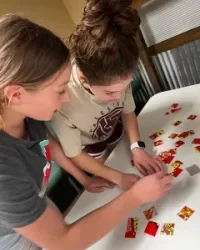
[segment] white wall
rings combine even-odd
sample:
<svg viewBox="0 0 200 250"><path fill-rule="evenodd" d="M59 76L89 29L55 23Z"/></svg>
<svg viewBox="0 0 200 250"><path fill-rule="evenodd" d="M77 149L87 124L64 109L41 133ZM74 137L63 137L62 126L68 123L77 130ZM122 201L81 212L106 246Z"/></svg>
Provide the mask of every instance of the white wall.
<svg viewBox="0 0 200 250"><path fill-rule="evenodd" d="M140 8L139 7L139 12L142 22L141 28L146 42L148 46L150 46L180 34L196 27L200 26L200 0L150 0L149 2Z"/></svg>
<svg viewBox="0 0 200 250"><path fill-rule="evenodd" d="M61 37L68 37L72 32L74 28L74 24L67 10L61 0L3 0L5 1L0 1L0 15L2 15L8 13L21 13L28 18L50 29L54 32Z"/></svg>

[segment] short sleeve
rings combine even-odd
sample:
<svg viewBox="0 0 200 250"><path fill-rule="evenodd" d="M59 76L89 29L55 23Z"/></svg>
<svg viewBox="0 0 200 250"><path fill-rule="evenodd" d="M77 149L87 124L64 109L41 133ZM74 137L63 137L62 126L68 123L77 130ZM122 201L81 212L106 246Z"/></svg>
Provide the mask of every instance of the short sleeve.
<svg viewBox="0 0 200 250"><path fill-rule="evenodd" d="M72 158L70 157L74 157L80 154L82 150L81 137L80 131L70 122L68 118L64 116L59 112L57 112L54 116L50 124L51 128L50 131L50 133L53 128L54 133L53 131L54 136L56 135L64 151L66 156Z"/></svg>
<svg viewBox="0 0 200 250"><path fill-rule="evenodd" d="M125 94L125 98L123 112L125 114L127 114L135 111L135 103L133 97L132 91L131 84L130 84L127 89Z"/></svg>
<svg viewBox="0 0 200 250"><path fill-rule="evenodd" d="M17 159L11 161L8 156L5 164L1 156L0 169L0 223L6 227L11 228L18 228L26 226L32 223L38 219L44 212L46 208L46 203L45 198L40 198L38 195L38 191L36 187L26 176L23 167ZM14 158L12 155L12 159Z"/></svg>

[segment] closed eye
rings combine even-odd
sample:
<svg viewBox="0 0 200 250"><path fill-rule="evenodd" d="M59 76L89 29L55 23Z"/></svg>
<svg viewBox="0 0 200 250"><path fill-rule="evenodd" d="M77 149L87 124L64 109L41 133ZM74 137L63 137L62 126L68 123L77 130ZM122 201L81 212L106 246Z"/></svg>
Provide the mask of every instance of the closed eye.
<svg viewBox="0 0 200 250"><path fill-rule="evenodd" d="M119 91L113 92L105 91L105 92L108 96L121 92Z"/></svg>
<svg viewBox="0 0 200 250"><path fill-rule="evenodd" d="M61 95L65 94L66 90L65 90L58 92L59 95Z"/></svg>

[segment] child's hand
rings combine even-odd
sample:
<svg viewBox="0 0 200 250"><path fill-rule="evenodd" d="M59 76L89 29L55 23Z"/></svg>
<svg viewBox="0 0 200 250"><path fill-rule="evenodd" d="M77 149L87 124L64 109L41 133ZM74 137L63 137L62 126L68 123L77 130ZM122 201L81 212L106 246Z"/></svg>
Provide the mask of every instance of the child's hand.
<svg viewBox="0 0 200 250"><path fill-rule="evenodd" d="M151 174L158 172L162 170L163 170L162 165L162 163L156 158L151 156L142 149L138 148L136 148L132 151L133 157L133 159L135 167L139 170L139 172L145 176Z"/></svg>
<svg viewBox="0 0 200 250"><path fill-rule="evenodd" d="M124 191L132 187L140 178L138 175L132 174L122 174L120 181L118 184L119 187Z"/></svg>
<svg viewBox="0 0 200 250"><path fill-rule="evenodd" d="M94 176L92 177L88 177L88 178L84 184L85 189L89 192L94 193L99 193L104 191L105 189L106 188L111 189L116 185L100 177Z"/></svg>
<svg viewBox="0 0 200 250"><path fill-rule="evenodd" d="M140 204L146 203L157 200L161 198L169 191L172 186L172 177L171 175L167 175L162 171L159 172L154 174L143 178L136 182L132 188L132 192L135 199L139 201Z"/></svg>

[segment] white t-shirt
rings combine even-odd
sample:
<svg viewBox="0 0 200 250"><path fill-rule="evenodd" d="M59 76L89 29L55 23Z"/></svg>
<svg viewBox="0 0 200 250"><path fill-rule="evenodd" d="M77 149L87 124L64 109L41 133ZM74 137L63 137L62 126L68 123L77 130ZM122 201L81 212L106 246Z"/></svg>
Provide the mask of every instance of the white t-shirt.
<svg viewBox="0 0 200 250"><path fill-rule="evenodd" d="M77 68L76 64L72 64L72 73L70 81L68 85L68 89L70 97L69 103L65 103L60 111L55 114L51 122L51 124L61 144L66 156L70 157L74 157L80 154L83 147L103 141L110 137L116 125L121 117L122 113L132 113L135 109L135 104L133 98L131 88L131 84L126 88L122 94L122 98L119 100L111 102L107 102L100 100L95 96L88 92L82 85L78 77Z"/></svg>

